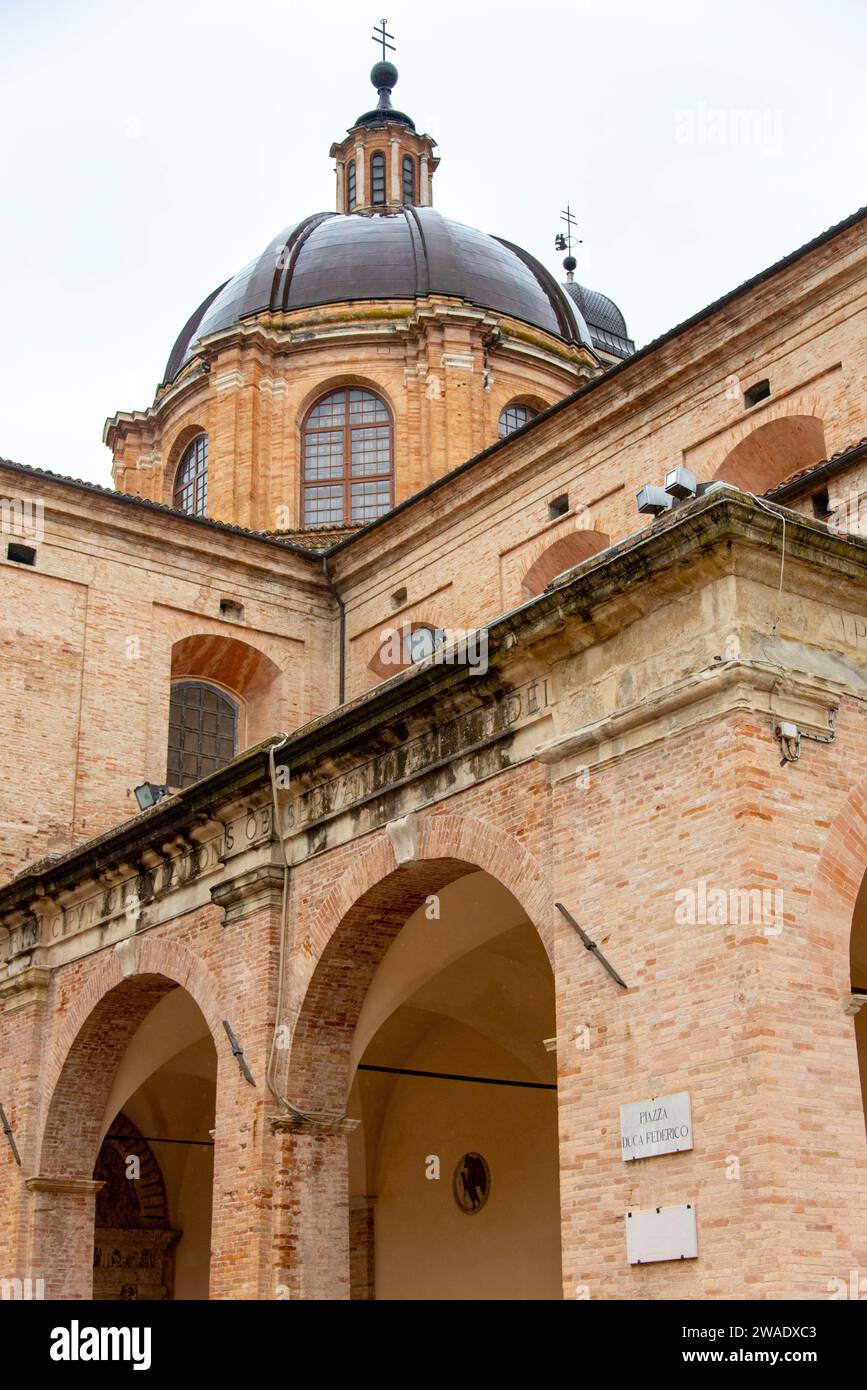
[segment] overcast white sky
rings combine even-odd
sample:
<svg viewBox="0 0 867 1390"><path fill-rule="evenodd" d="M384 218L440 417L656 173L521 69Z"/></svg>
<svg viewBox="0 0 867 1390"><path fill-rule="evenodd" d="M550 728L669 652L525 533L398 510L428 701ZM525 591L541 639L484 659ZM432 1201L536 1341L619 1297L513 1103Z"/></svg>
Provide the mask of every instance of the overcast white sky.
<svg viewBox="0 0 867 1390"><path fill-rule="evenodd" d="M375 99L367 74L377 54L369 35L381 12L343 0L308 7L275 0L0 0L0 456L95 481L109 482L110 457L100 440L106 415L150 405L172 344L186 318L212 288L247 263L284 226L334 204L330 145ZM447 215L518 242L558 271L553 241L567 197L579 217L579 279L616 299L638 344L648 341L864 204L867 18L864 0L603 1L389 3L387 13L401 76L394 101L438 141L442 163L434 182L435 204Z"/></svg>

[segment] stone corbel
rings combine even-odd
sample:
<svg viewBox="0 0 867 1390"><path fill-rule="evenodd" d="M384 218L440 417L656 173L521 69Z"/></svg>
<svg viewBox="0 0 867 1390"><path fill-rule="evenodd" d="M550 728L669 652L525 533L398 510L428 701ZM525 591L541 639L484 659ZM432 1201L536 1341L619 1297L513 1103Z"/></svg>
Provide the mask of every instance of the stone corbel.
<svg viewBox="0 0 867 1390"><path fill-rule="evenodd" d="M191 841L200 844L223 835L225 828L224 823L213 816L202 813L196 817L195 821L188 833Z"/></svg>
<svg viewBox="0 0 867 1390"><path fill-rule="evenodd" d="M279 905L282 900L285 871L281 865L267 863L248 870L211 888L211 900L224 911L223 927L243 921L261 909Z"/></svg>
<svg viewBox="0 0 867 1390"><path fill-rule="evenodd" d="M867 1005L867 992L858 991L854 991L846 997L844 1013L848 1016L856 1017L863 1006Z"/></svg>

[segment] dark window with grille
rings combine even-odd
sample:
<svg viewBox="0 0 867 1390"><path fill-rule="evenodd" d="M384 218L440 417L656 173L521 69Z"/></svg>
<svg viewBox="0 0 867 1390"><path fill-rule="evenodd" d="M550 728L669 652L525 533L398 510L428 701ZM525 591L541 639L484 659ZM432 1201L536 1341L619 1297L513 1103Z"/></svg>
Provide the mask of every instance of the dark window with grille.
<svg viewBox="0 0 867 1390"><path fill-rule="evenodd" d="M535 417L539 412L531 406L519 404L514 404L506 407L501 413L499 420L499 438L503 439Z"/></svg>
<svg viewBox="0 0 867 1390"><path fill-rule="evenodd" d="M386 163L384 153L374 153L371 158L371 202L375 205L386 204Z"/></svg>
<svg viewBox="0 0 867 1390"><path fill-rule="evenodd" d="M444 630L427 626L419 626L411 630L404 639L404 651L405 659L408 663L413 664L426 660L446 641L446 634Z"/></svg>
<svg viewBox="0 0 867 1390"><path fill-rule="evenodd" d="M350 211L354 209L356 204L356 165L354 160L349 163L347 171L347 206Z"/></svg>
<svg viewBox="0 0 867 1390"><path fill-rule="evenodd" d="M410 204L414 203L416 198L415 189L415 162L413 156L407 154L403 159L403 200L405 204Z"/></svg>
<svg viewBox="0 0 867 1390"><path fill-rule="evenodd" d="M309 412L303 426L303 527L369 522L379 517L393 506L393 426L390 411L383 401L371 392L359 389L344 389L326 395Z"/></svg>
<svg viewBox="0 0 867 1390"><path fill-rule="evenodd" d="M194 516L206 515L207 495L208 450L208 436L202 433L188 447L183 456L176 475L173 498L173 506Z"/></svg>
<svg viewBox="0 0 867 1390"><path fill-rule="evenodd" d="M227 764L237 753L238 709L234 701L217 688L203 682L183 681L171 684L167 772L167 782L170 787L184 788Z"/></svg>

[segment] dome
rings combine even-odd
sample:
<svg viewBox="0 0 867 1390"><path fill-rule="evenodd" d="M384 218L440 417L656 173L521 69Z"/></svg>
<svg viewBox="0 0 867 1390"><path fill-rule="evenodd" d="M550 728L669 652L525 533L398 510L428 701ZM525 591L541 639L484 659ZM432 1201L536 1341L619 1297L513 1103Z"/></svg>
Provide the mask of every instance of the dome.
<svg viewBox="0 0 867 1390"><path fill-rule="evenodd" d="M579 303L573 300L537 260L513 244L447 219L431 207L408 206L394 213L368 215L319 213L280 233L257 258L209 296L188 321L173 347L163 380L170 383L193 354L198 340L262 312L286 312L325 304L378 299L414 299L433 294L456 297L523 322L569 343L594 346Z"/></svg>
<svg viewBox="0 0 867 1390"><path fill-rule="evenodd" d="M630 357L634 351L634 343L629 337L624 317L614 302L602 293L588 289L573 280L563 285L562 289L569 295L588 327L594 347L620 358Z"/></svg>

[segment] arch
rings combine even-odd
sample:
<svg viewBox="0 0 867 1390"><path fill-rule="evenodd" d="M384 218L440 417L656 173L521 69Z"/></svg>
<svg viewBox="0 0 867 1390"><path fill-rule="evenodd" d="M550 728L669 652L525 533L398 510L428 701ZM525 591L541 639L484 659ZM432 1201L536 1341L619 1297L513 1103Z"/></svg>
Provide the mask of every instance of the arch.
<svg viewBox="0 0 867 1390"><path fill-rule="evenodd" d="M404 204L414 204L416 200L416 165L414 155L407 153L403 155L402 166L402 195Z"/></svg>
<svg viewBox="0 0 867 1390"><path fill-rule="evenodd" d="M207 511L208 453L208 434L202 431L192 439L184 450L176 469L173 482L172 503L175 508L193 516L205 516Z"/></svg>
<svg viewBox="0 0 867 1390"><path fill-rule="evenodd" d="M109 1096L114 1069L105 1059L119 1060L139 1024L161 998L180 985L196 1003L216 1044L219 1039L223 1012L214 979L200 958L184 946L154 937L123 941L101 959L88 979L77 990L64 1024L51 1045L47 1060L47 1078L44 1094L48 1097L40 1148L39 1170L55 1176L89 1176L95 1159L104 1104ZM97 1119L86 1126L81 1115L81 1070L88 1060L95 1065L86 1091L90 1098L104 1087L103 1106L96 1100L91 1108ZM76 1116L76 1124L66 1123Z"/></svg>
<svg viewBox="0 0 867 1390"><path fill-rule="evenodd" d="M163 481L163 500L168 506L173 506L174 483L180 461L191 442L197 437L207 433L206 426L199 420L195 420L180 427L169 445L165 458Z"/></svg>
<svg viewBox="0 0 867 1390"><path fill-rule="evenodd" d="M243 640L218 634L194 633L176 641L171 648L170 680L172 685L186 681L205 682L227 692L241 702L237 732L237 750L267 736L280 722L275 704L281 671L274 661L258 648Z"/></svg>
<svg viewBox="0 0 867 1390"><path fill-rule="evenodd" d="M280 674L280 668L262 651L248 642L222 635L200 633L189 635L175 642L172 647L171 666L171 680L200 679L220 686L247 700L265 690Z"/></svg>
<svg viewBox="0 0 867 1390"><path fill-rule="evenodd" d="M84 1299L92 1297L96 1182L93 1178L108 1108L117 1111L111 1102L114 1079L137 1031L160 1002L180 988L192 1002L203 1023L203 1037L208 1037L219 1076L217 992L204 965L189 951L165 941L132 939L120 943L103 957L75 995L67 1021L54 1040L47 1057L47 1079L37 1174L27 1184L34 1194L31 1231L31 1257L34 1268L45 1274L51 1297Z"/></svg>
<svg viewBox="0 0 867 1390"><path fill-rule="evenodd" d="M368 663L368 668L382 679L386 679L406 669L413 664L413 658L410 654L411 643L414 634L423 632L432 634L435 646L449 639L446 630L435 623L423 619L405 622L386 630L387 634ZM423 659L421 655L415 655L415 661Z"/></svg>
<svg viewBox="0 0 867 1390"><path fill-rule="evenodd" d="M318 396L306 411L301 424L301 520L304 527L368 522L392 508L394 493L394 414L380 391L356 385L341 385Z"/></svg>
<svg viewBox="0 0 867 1390"><path fill-rule="evenodd" d="M529 398L521 397L509 401L501 409L498 421L498 435L501 440L505 438L528 423L545 408Z"/></svg>
<svg viewBox="0 0 867 1390"><path fill-rule="evenodd" d="M526 572L522 581L522 588L525 598L532 598L542 593L546 587L555 577L605 549L611 544L610 539L605 533L587 530L580 530L561 537L545 549Z"/></svg>
<svg viewBox="0 0 867 1390"><path fill-rule="evenodd" d="M830 824L814 878L807 910L809 929L818 946L829 955L831 976L839 993L854 996L847 1011L853 1018L853 1030L864 1115L867 1124L867 1003L860 1002L857 996L867 997L867 776L863 776Z"/></svg>
<svg viewBox="0 0 867 1390"><path fill-rule="evenodd" d="M165 1179L158 1158L136 1124L122 1110L110 1121L111 1134L103 1139L94 1170L94 1181L102 1184L95 1201L93 1255L93 1297L99 1301L168 1299L175 1296L174 1263L175 1247L183 1232L172 1229ZM138 1160L135 1181L129 1181L129 1159Z"/></svg>
<svg viewBox="0 0 867 1390"><path fill-rule="evenodd" d="M793 474L813 465L827 456L823 421L815 415L788 415L776 418L756 427L730 451L714 475L714 479L724 481L759 495L767 491Z"/></svg>
<svg viewBox="0 0 867 1390"><path fill-rule="evenodd" d="M388 409L394 421L397 417L397 405L392 395L387 388L378 381L362 372L354 370L347 370L334 372L307 389L300 399L296 409L296 421L297 437L300 442L305 420L313 407L326 396L335 391L351 389L356 389L369 392L380 399Z"/></svg>
<svg viewBox="0 0 867 1390"><path fill-rule="evenodd" d="M403 848L399 863L388 832L379 832L334 883L305 933L299 928L295 956L295 995L290 1012L296 1021L286 1058L291 1101L309 1115L289 1122L282 1183L300 1196L290 1204L278 1246L284 1266L280 1274L301 1298L372 1297L374 1222L368 1197L350 1196L350 1151L340 1118L360 1106L363 1125L374 1119L365 1113L361 1092L349 1093L358 1060L354 1049L365 1044L358 1031L362 1009L385 953L427 898L470 876L495 879L512 901L548 966L553 972L554 933L548 881L534 857L517 838L476 817L444 814L412 819L411 850L402 834L394 836ZM367 1165L356 1149L356 1185L366 1185Z"/></svg>
<svg viewBox="0 0 867 1390"><path fill-rule="evenodd" d="M168 1226L169 1214L165 1184L162 1171L151 1147L135 1124L121 1110L111 1122L111 1133L103 1139L97 1159L97 1170L103 1165L105 1169L106 1187L97 1195L96 1206L97 1225L112 1226L114 1213L108 1208L112 1205L125 1207L132 1224L146 1226ZM125 1181L124 1160L131 1153L139 1159L140 1176L134 1187Z"/></svg>
<svg viewBox="0 0 867 1390"><path fill-rule="evenodd" d="M416 858L398 865L389 836L381 832L367 851L358 856L328 892L300 948L298 960L310 960L309 973L303 985L291 1045L287 1055L293 1102L303 1109L337 1112L345 1105L348 1089L351 1050L357 1022L371 980L386 951L410 915L430 896L462 876L480 869L497 879L514 897L538 933L553 968L554 938L548 885L537 860L515 837L480 819L455 815L432 816L418 824Z"/></svg>
<svg viewBox="0 0 867 1390"><path fill-rule="evenodd" d="M384 151L374 151L370 158L370 201L372 205L380 206L385 204L387 200L386 193L386 157Z"/></svg>

